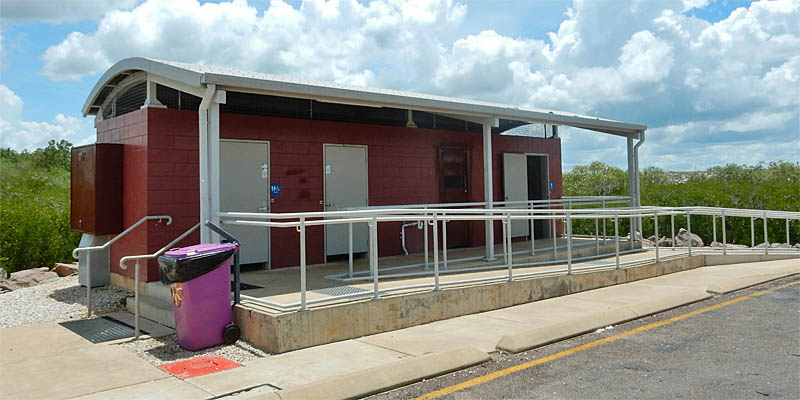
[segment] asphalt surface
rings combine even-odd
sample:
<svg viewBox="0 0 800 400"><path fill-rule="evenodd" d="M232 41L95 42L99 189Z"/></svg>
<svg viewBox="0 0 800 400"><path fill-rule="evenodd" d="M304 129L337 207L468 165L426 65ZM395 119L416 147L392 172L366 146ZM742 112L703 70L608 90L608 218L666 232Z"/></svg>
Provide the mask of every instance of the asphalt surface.
<svg viewBox="0 0 800 400"><path fill-rule="evenodd" d="M637 333L440 397L444 399L589 399L623 398L754 399L790 398L800 400L800 284L795 284L672 323ZM521 364L606 337L614 336L629 330L783 284L800 281L800 277L795 276L718 297L617 326L602 332L596 332L515 355L496 354L491 362L374 396L371 399L406 399L415 397L499 370Z"/></svg>

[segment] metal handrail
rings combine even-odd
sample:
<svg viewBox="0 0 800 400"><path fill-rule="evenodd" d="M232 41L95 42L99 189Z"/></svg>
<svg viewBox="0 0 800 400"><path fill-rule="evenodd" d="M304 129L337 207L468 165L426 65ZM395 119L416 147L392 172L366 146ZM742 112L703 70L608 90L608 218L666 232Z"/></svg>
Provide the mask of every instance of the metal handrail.
<svg viewBox="0 0 800 400"><path fill-rule="evenodd" d="M166 219L167 221L166 225L172 225L172 217L168 215L159 215L155 216L146 216L144 217L104 244L100 246L81 247L77 248L72 251L72 257L78 260L80 251L87 251L87 266L86 270L87 274L87 318L91 317L91 289L92 285L91 280L91 273L90 258L91 252L105 249L126 235L147 220L158 220L158 223Z"/></svg>
<svg viewBox="0 0 800 400"><path fill-rule="evenodd" d="M154 253L145 255L141 255L125 256L120 259L119 264L122 269L127 270L127 266L126 263L131 260L135 260L134 295L135 307L135 339L138 340L140 331L139 326L140 315L139 310L139 291L140 269L140 264L139 260L156 258L164 253L197 229L201 225L198 223L191 228L163 247Z"/></svg>
<svg viewBox="0 0 800 400"><path fill-rule="evenodd" d="M240 296L246 301L279 308L299 307L299 311L305 311L308 305L368 296L378 299L381 294L400 289L380 289L379 277L386 279L421 274L415 272L402 274L378 275L377 223L416 220L433 227L433 284L412 285L416 288L429 287L439 291L442 286L477 281L504 279L510 281L524 276L590 270L597 268L616 268L648 262L653 259L620 262L620 254L641 250L641 246L634 248L635 238L632 225L630 234L631 250L620 251L619 218L647 218L670 217L674 236L674 215L686 216L687 232L691 234L691 214L722 216L723 254L727 254L725 217L746 217L764 220L764 231L767 238L767 219L786 219L787 234L790 220L800 220L800 212L739 209L710 207L623 207L595 209L573 209L570 203L567 209L504 208L423 208L419 209L395 207L326 212L286 213L282 214L262 213L221 212L215 214L223 224L286 228L295 228L300 234L300 302L284 304L244 295ZM306 300L306 273L305 234L307 226L339 224L367 223L369 227L369 279L373 280L373 290L362 293L328 297L320 299ZM440 265L449 273L446 242L446 223L453 220L499 221L503 229L503 262L493 268L507 268L508 272L504 275L456 282L439 282ZM511 222L520 220L549 220L553 222L564 219L567 239L567 268L551 271L514 274L513 267L529 266L539 263L514 264L512 257L516 252L511 247ZM573 268L573 262L584 258L573 258L572 221L582 219L595 219L595 240L599 250L600 230L598 220L603 219L603 243L607 238L605 231L605 220L614 220L615 262L606 264ZM684 247L673 246L673 250L686 250L661 257L657 242L655 248L655 260L692 256L693 248L690 242ZM441 222L442 229L441 250L439 246L438 227ZM654 222L655 237L660 237L658 223ZM717 249L702 249L702 253L720 251ZM793 249L783 249L786 254L799 252ZM612 203L613 199L605 199L602 204ZM556 255L558 247L554 243L553 250ZM771 250L766 247L763 253L767 253ZM273 219L284 220L290 221L277 222ZM440 250L443 261L439 261ZM348 276L353 280L351 271ZM363 276L365 271L357 273ZM427 239L425 245L427 255Z"/></svg>

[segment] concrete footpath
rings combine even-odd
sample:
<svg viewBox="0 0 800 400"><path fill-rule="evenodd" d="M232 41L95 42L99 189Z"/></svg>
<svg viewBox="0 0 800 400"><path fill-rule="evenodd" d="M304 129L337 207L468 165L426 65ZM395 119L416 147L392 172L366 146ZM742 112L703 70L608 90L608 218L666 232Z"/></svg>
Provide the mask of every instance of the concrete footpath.
<svg viewBox="0 0 800 400"><path fill-rule="evenodd" d="M287 399L358 398L485 362L494 351L519 352L608 326L648 315L783 277L800 274L800 258L776 261L712 266L487 312L261 358L247 363L242 367L182 380L177 379L117 345L109 344L92 344L57 324L34 325L0 330L0 398L13 398L192 399L217 397Z"/></svg>

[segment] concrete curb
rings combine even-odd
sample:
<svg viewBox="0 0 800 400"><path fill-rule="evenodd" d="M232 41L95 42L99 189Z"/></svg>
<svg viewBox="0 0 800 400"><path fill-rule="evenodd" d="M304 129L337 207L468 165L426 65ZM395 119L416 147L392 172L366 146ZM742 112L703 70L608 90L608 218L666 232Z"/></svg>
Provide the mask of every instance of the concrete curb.
<svg viewBox="0 0 800 400"><path fill-rule="evenodd" d="M518 353L583 334L610 325L618 324L713 297L704 291L697 289L684 291L656 299L641 302L630 305L612 309L584 317L580 317L548 325L532 330L503 336L496 346L497 350L512 353Z"/></svg>
<svg viewBox="0 0 800 400"><path fill-rule="evenodd" d="M262 398L267 399L274 399L276 394L283 400L306 399L351 399L360 398L406 385L428 378L467 368L491 360L488 354L471 347L467 347L440 353L428 354L391 363L348 374L342 375L297 387L270 393Z"/></svg>
<svg viewBox="0 0 800 400"><path fill-rule="evenodd" d="M716 295L725 294L740 290L775 280L791 276L800 274L800 271L785 271L783 272L765 275L752 276L741 278L732 279L714 284L708 287L707 292Z"/></svg>

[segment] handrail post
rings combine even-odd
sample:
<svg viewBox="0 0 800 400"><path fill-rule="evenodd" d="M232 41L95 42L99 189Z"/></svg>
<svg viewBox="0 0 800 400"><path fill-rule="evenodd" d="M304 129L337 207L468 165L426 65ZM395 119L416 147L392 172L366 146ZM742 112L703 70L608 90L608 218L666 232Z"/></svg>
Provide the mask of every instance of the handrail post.
<svg viewBox="0 0 800 400"><path fill-rule="evenodd" d="M596 255L599 255L600 251L599 238L599 218L595 218L595 237L596 251Z"/></svg>
<svg viewBox="0 0 800 400"><path fill-rule="evenodd" d="M768 212L764 211L764 223L763 225L764 235L765 255L768 255L769 244L768 235L768 224L767 213Z"/></svg>
<svg viewBox="0 0 800 400"><path fill-rule="evenodd" d="M712 215L712 229L713 235L712 233L713 239L712 237L712 242L716 243L717 241L717 231L716 218L716 214Z"/></svg>
<svg viewBox="0 0 800 400"><path fill-rule="evenodd" d="M87 318L91 318L92 309L91 294L92 285L91 276L91 257L92 251L87 251L87 257L86 255L87 265L86 271L87 297Z"/></svg>
<svg viewBox="0 0 800 400"><path fill-rule="evenodd" d="M615 249L616 269L620 269L620 259L619 236L619 215L615 211L614 218L614 227Z"/></svg>
<svg viewBox="0 0 800 400"><path fill-rule="evenodd" d="M571 213L567 211L566 215L567 229L567 245L568 267L568 275L572 275L572 226Z"/></svg>
<svg viewBox="0 0 800 400"><path fill-rule="evenodd" d="M786 220L786 243L789 248L791 248L790 233L790 221L788 217Z"/></svg>
<svg viewBox="0 0 800 400"><path fill-rule="evenodd" d="M348 224L348 244L349 248L348 257L348 277L351 278L353 277L354 264L353 255L353 226L352 222Z"/></svg>
<svg viewBox="0 0 800 400"><path fill-rule="evenodd" d="M674 214L670 214L671 226L671 236L672 250L674 251L676 246L675 243L676 242L675 237L675 214L673 213Z"/></svg>
<svg viewBox="0 0 800 400"><path fill-rule="evenodd" d="M378 237L377 232L377 216L373 215L372 219L372 223L370 225L370 239L372 250L372 257L371 268L373 272L373 299L377 300L380 298L379 293L379 286L378 263L378 245L377 241Z"/></svg>
<svg viewBox="0 0 800 400"><path fill-rule="evenodd" d="M688 246L688 256L692 256L692 247L691 243L692 239L691 229L690 218L690 213L688 210L686 214L687 216L687 226Z"/></svg>
<svg viewBox="0 0 800 400"><path fill-rule="evenodd" d="M513 281L513 250L511 237L512 235L511 220L511 216L509 213L507 216L507 221L506 228L507 232L506 237L508 249L507 248L508 273L508 281L511 282Z"/></svg>
<svg viewBox="0 0 800 400"><path fill-rule="evenodd" d="M442 244L443 264L444 270L448 270L447 241L447 220L442 218Z"/></svg>
<svg viewBox="0 0 800 400"><path fill-rule="evenodd" d="M437 214L438 213L434 212L432 221L433 225L433 249L434 277L434 291L440 290L439 283L439 276L438 253L438 223Z"/></svg>
<svg viewBox="0 0 800 400"><path fill-rule="evenodd" d="M531 212L531 213L527 214L531 217L529 221L529 225L531 245L531 255L535 257L535 219L533 218L535 214ZM534 205L533 203L529 203L529 210L533 210L534 209Z"/></svg>
<svg viewBox="0 0 800 400"><path fill-rule="evenodd" d="M134 282L135 284L134 293L135 323L134 321L135 329L135 340L139 340L140 330L140 299L139 295L140 275L140 263L137 258L134 271L135 273Z"/></svg>
<svg viewBox="0 0 800 400"><path fill-rule="evenodd" d="M306 289L306 242L306 234L305 217L300 217L300 224L299 228L300 236L300 268L301 302L300 311L307 311L306 294L307 296Z"/></svg>
<svg viewBox="0 0 800 400"><path fill-rule="evenodd" d="M657 212L654 211L654 229L655 241L655 245L656 263L659 263L659 245L658 220L658 216Z"/></svg>
<svg viewBox="0 0 800 400"><path fill-rule="evenodd" d="M721 212L722 226L723 251L723 255L727 255L727 250L726 229L725 208L724 210L724 207Z"/></svg>
<svg viewBox="0 0 800 400"><path fill-rule="evenodd" d="M425 266L425 270L429 270L430 266L429 265L429 259L428 228L429 223L427 219L425 219L424 222L423 232L424 236L424 256L425 260L424 262ZM427 208L425 208L425 216L427 216Z"/></svg>
<svg viewBox="0 0 800 400"><path fill-rule="evenodd" d="M605 246L607 238L606 225L606 219L604 216L603 221L603 243ZM606 207L606 203L605 199L606 198L602 199L602 208L605 209Z"/></svg>
<svg viewBox="0 0 800 400"><path fill-rule="evenodd" d="M750 219L751 225L750 223L751 231L751 249L754 249L755 247L754 225L754 217L750 217Z"/></svg>
<svg viewBox="0 0 800 400"><path fill-rule="evenodd" d="M552 229L553 249L554 261L558 261L557 244L557 234L556 219L553 212L551 211L550 213L552 225Z"/></svg>
<svg viewBox="0 0 800 400"><path fill-rule="evenodd" d="M508 261L509 253L508 244L508 240L507 236L508 236L507 222L506 214L501 221L500 225L502 233L503 251L504 261L507 267L509 265Z"/></svg>

